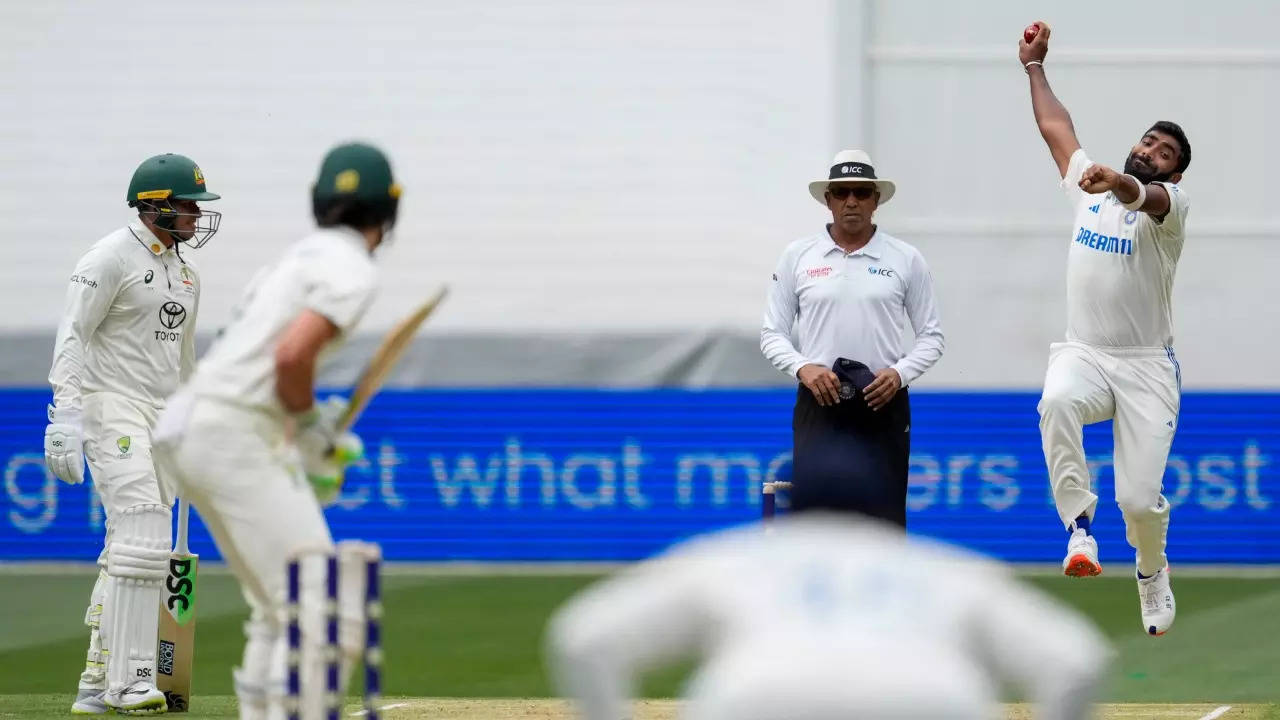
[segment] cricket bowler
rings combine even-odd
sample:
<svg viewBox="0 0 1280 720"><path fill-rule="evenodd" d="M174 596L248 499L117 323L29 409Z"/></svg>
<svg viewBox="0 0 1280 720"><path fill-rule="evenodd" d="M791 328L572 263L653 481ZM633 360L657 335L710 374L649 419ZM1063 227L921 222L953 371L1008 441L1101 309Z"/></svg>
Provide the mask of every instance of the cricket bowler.
<svg viewBox="0 0 1280 720"><path fill-rule="evenodd" d="M1082 426L1114 418L1115 498L1125 521L1128 542L1136 551L1136 571L1143 630L1151 635L1163 635L1175 620L1175 606L1165 553L1170 504L1162 494L1162 480L1180 412L1181 375L1173 349L1171 297L1176 266L1184 245L1189 198L1178 185L1191 160L1191 147L1183 130L1173 122L1159 121L1144 133L1128 155L1122 173L1092 161L1080 146L1069 114L1049 87L1044 66L1051 28L1039 22L1028 29L1019 44L1019 59L1028 75L1035 120L1062 177L1061 185L1075 213L1067 262L1067 326L1065 342L1052 344L1039 410L1042 443L1057 511L1070 536L1063 568L1068 577L1095 576L1103 572L1091 526L1097 503L1082 442Z"/></svg>
<svg viewBox="0 0 1280 720"><path fill-rule="evenodd" d="M195 325L200 296L200 278L194 266L178 246L201 247L217 232L221 214L201 209L198 203L220 198L208 190L202 170L190 159L173 153L151 157L136 168L125 199L138 215L128 225L99 240L79 260L70 278L49 377L53 392L44 442L46 465L63 482L83 483L86 460L107 521L104 547L98 558L99 572L84 619L90 630L89 648L72 713L101 714L114 710L143 714L165 712L165 697L156 687L156 638L161 587L168 568L173 490L158 474L152 458L152 429L166 398L195 368Z"/></svg>
<svg viewBox="0 0 1280 720"><path fill-rule="evenodd" d="M286 700L286 567L291 557L310 552L333 552L334 544L321 509L340 491L344 463L359 458L359 440L338 428L343 403L314 401L316 363L354 329L374 298L378 276L371 255L386 240L396 220L400 192L385 154L368 144L345 144L332 149L324 158L311 193L317 230L291 246L275 264L260 271L246 288L232 321L201 361L192 378L171 399L157 429L157 453L162 467L173 475L180 492L200 513L225 561L234 573L251 608L242 661L232 674L242 720L283 717ZM318 574L304 575L302 586L301 698L297 698L302 717L318 717L323 705L324 589ZM362 648L362 610L355 595L343 591L339 603L344 688L350 667ZM359 576L343 572L343 583Z"/></svg>

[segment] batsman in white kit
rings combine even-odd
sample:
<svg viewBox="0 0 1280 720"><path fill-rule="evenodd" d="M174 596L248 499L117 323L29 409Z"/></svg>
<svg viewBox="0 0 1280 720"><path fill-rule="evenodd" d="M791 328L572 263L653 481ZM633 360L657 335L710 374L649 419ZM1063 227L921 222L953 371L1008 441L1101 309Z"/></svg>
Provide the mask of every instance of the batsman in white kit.
<svg viewBox="0 0 1280 720"><path fill-rule="evenodd" d="M1062 175L1061 185L1075 213L1067 265L1067 341L1052 345L1039 412L1043 447L1057 510L1070 536L1063 565L1066 576L1094 576L1103 572L1091 526L1097 503L1082 442L1082 426L1113 418L1115 498L1125 521L1128 542L1136 551L1136 570L1143 630L1153 636L1165 633L1174 621L1175 607L1165 551L1170 505L1162 493L1163 474L1179 418L1181 374L1173 349L1171 297L1176 266L1184 244L1189 198L1177 185L1191 161L1191 146L1179 125L1165 121L1155 123L1130 151L1122 173L1091 161L1079 144L1069 114L1049 88L1044 65L1051 29L1041 22L1033 38L1020 41L1019 57L1029 77L1035 121Z"/></svg>
<svg viewBox="0 0 1280 720"><path fill-rule="evenodd" d="M340 492L344 465L361 457L359 439L339 429L342 402L314 402L314 381L318 360L353 330L374 298L377 276L371 253L386 239L395 221L400 191L385 155L373 146L355 143L337 146L324 157L312 194L317 230L289 248L277 262L258 273L246 289L234 317L199 364L193 377L172 397L156 431L158 460L200 515L238 581L251 610L242 662L232 673L242 720L286 717L286 567L291 558L308 553L332 553L335 547L321 509ZM318 717L323 707L324 584L319 573L304 573L301 664L302 686L297 709L305 718ZM363 642L359 593L344 586L339 595L342 686ZM358 573L342 572L342 582L360 578Z"/></svg>
<svg viewBox="0 0 1280 720"><path fill-rule="evenodd" d="M1098 631L1080 615L1016 580L1007 567L940 543L904 536L900 528L857 513L859 504L836 496L808 498L804 509L775 522L768 534L757 525L731 529L681 543L657 559L635 566L582 592L556 613L548 630L549 665L558 691L574 700L586 720L626 719L640 672L693 656L700 661L686 687L679 716L687 720L838 720L846 718L960 720L1004 717L998 695L1007 682L1038 704L1036 718L1058 720L1086 719L1111 652Z"/></svg>
<svg viewBox="0 0 1280 720"><path fill-rule="evenodd" d="M83 483L86 460L106 518L104 547L98 558L99 573L84 620L90 629L89 650L72 709L73 714L103 714L113 710L140 714L165 712L165 695L156 688L156 642L161 586L168 569L173 489L158 472L152 458L152 430L166 397L195 366L195 323L200 297L200 277L178 244L199 248L217 232L221 214L202 210L197 203L220 198L207 190L201 169L184 155L166 154L149 158L137 167L128 186L126 202L139 213L127 226L100 239L80 258L71 277L49 377L54 397L44 441L46 466L63 481L74 484Z"/></svg>

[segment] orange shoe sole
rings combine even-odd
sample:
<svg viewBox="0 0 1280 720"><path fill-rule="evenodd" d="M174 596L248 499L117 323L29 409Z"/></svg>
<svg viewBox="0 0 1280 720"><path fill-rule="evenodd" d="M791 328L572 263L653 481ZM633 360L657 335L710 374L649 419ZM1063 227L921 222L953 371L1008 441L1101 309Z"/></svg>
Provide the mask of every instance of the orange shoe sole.
<svg viewBox="0 0 1280 720"><path fill-rule="evenodd" d="M1102 574L1102 569L1100 564L1096 563L1083 554L1079 554L1069 558L1064 569L1064 575L1071 577L1092 577Z"/></svg>

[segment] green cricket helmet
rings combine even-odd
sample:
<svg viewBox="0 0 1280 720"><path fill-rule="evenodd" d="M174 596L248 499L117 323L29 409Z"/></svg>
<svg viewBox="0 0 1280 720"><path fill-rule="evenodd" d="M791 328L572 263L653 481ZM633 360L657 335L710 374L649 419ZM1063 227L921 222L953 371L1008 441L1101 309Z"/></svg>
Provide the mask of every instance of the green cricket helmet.
<svg viewBox="0 0 1280 720"><path fill-rule="evenodd" d="M140 214L155 214L153 224L160 230L171 233L174 238L196 248L203 246L217 231L222 213L204 210L197 213L184 213L173 206L173 200L200 201L218 200L220 196L207 190L203 173L191 159L181 155L167 153L149 158L141 163L135 171L129 184L126 200L129 206L139 208ZM193 231L177 231L173 229L179 217L193 216L197 218Z"/></svg>
<svg viewBox="0 0 1280 720"><path fill-rule="evenodd" d="M370 145L359 143L349 143L332 148L323 159L312 193L313 214L317 223L322 227L345 225L358 229L381 226L385 234L393 227L396 219L401 188L394 180L389 161L381 151Z"/></svg>

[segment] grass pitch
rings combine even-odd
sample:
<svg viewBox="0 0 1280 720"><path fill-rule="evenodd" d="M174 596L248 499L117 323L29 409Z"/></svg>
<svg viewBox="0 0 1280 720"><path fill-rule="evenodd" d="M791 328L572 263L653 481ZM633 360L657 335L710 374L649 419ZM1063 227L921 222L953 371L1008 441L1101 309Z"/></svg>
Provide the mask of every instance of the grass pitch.
<svg viewBox="0 0 1280 720"><path fill-rule="evenodd" d="M569 720L575 717L569 704L564 700L543 698L442 698L399 697L383 699L379 704L380 716L389 720ZM1097 706L1094 716L1097 720L1280 720L1280 706L1255 704L1225 706L1208 704L1109 704ZM0 695L0 719L47 720L67 718L67 701L65 695ZM237 718L234 698L230 696L210 696L188 714L174 717L202 720ZM677 720L678 702L667 699L639 700L635 706L634 720ZM1009 720L1032 720L1035 716L1031 705L1009 704L1004 715ZM350 703L344 708L343 717L362 717L359 704Z"/></svg>
<svg viewBox="0 0 1280 720"><path fill-rule="evenodd" d="M596 578L589 575L450 576L394 570L385 578L385 693L406 705L386 711L389 718L568 718L560 701L536 699L551 695L541 663L541 638L546 617L566 598ZM1211 578L1174 575L1179 617L1168 635L1155 639L1141 633L1135 583L1124 576L1072 581L1061 577L1033 577L1030 581L1087 613L1114 643L1118 656L1103 701L1122 705L1102 707L1101 718L1201 718L1226 704L1233 707L1220 718L1280 718L1280 710L1265 704L1280 699L1280 578ZM66 717L83 662L87 631L81 623L94 572L26 572L9 567L0 577L0 718ZM234 717L229 669L239 660L246 609L230 575L203 568L199 585L196 667L192 718ZM677 695L685 668L676 668L645 678L644 695L663 699ZM640 718L671 718L672 703L656 700L641 707ZM1030 717L1022 706L1010 706L1010 718Z"/></svg>

